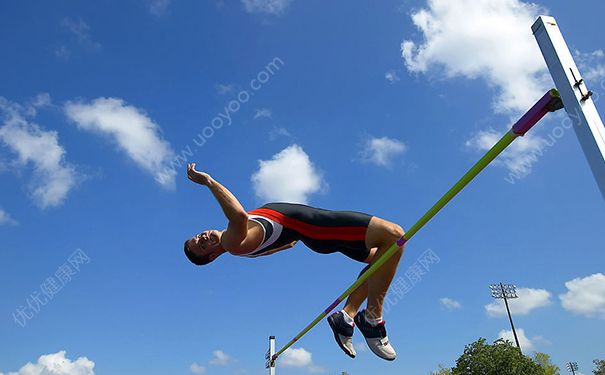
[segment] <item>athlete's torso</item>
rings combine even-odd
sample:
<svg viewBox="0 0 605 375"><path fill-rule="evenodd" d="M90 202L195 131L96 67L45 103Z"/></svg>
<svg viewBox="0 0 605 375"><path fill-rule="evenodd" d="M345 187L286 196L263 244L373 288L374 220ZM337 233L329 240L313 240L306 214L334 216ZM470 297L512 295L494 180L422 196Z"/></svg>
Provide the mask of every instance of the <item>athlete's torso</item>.
<svg viewBox="0 0 605 375"><path fill-rule="evenodd" d="M238 255L248 257L255 257L267 255L292 247L297 240L295 233L288 229L278 222L269 218L259 215L249 213L248 217L249 221L249 228L254 229L259 228L262 233L262 239L260 243L257 247L246 253Z"/></svg>
<svg viewBox="0 0 605 375"><path fill-rule="evenodd" d="M262 232L262 238L256 247L244 253L234 254L239 256L254 257L272 254L278 251L292 247L296 241L301 241L309 248L320 253L327 253L340 252L358 261L364 261L370 252L365 245L365 234L372 216L363 213L350 211L334 211L316 208L300 204L286 203L269 203L257 209L248 212L249 224L249 230L256 232L254 237L260 237L259 232ZM254 243L259 240L255 238Z"/></svg>

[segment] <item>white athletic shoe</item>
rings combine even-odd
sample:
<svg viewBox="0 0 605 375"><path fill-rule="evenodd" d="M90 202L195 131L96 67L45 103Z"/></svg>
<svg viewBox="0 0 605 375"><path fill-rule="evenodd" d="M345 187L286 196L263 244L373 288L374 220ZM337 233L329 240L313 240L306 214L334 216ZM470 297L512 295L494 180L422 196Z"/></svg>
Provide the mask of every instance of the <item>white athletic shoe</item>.
<svg viewBox="0 0 605 375"><path fill-rule="evenodd" d="M362 310L354 318L355 323L362 333L368 346L374 354L386 360L393 361L396 357L396 353L389 341L387 335L384 321L374 326L369 323L366 318L366 310Z"/></svg>
<svg viewBox="0 0 605 375"><path fill-rule="evenodd" d="M335 339L339 346L345 353L352 358L355 358L356 354L352 341L352 339L354 328L352 325L345 322L342 312L336 312L328 317L328 322L334 334Z"/></svg>

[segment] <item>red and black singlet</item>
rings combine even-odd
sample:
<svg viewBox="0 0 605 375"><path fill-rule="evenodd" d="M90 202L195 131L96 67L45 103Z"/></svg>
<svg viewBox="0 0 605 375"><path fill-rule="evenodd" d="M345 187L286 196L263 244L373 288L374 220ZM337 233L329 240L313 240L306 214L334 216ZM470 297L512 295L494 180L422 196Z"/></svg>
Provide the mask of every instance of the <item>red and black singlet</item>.
<svg viewBox="0 0 605 375"><path fill-rule="evenodd" d="M369 255L369 250L365 245L365 237L368 225L372 216L364 213L349 211L334 211L316 208L300 204L286 203L269 203L257 209L248 212L249 219L260 224L264 230L264 238L260 245L252 251L241 256L252 257L267 255L295 241L301 241L313 251L324 254L339 252L353 259L363 262Z"/></svg>

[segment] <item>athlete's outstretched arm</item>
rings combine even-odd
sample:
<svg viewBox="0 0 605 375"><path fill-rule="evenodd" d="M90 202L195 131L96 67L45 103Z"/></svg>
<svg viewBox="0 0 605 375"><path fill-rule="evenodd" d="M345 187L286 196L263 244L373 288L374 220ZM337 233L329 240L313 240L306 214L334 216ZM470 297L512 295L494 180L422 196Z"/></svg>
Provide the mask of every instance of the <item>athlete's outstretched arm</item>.
<svg viewBox="0 0 605 375"><path fill-rule="evenodd" d="M235 248L239 246L247 236L247 224L248 216L245 210L235 196L225 187L215 180L209 174L195 170L196 163L190 163L187 169L188 178L192 181L208 187L220 205L229 222L227 230L222 235L221 242L225 248Z"/></svg>

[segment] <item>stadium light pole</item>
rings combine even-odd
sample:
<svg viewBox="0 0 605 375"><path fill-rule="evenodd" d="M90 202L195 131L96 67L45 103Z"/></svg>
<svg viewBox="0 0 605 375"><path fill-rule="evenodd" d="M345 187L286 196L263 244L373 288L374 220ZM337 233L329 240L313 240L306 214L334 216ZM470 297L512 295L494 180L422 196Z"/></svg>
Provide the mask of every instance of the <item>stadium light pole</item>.
<svg viewBox="0 0 605 375"><path fill-rule="evenodd" d="M518 295L516 293L516 286L511 284L504 284L500 283L490 285L491 293L493 298L500 299L504 299L505 304L508 314L509 319L517 347L521 352L521 349L512 318L508 303L508 299L518 298Z"/></svg>
<svg viewBox="0 0 605 375"><path fill-rule="evenodd" d="M570 373L571 371L573 375L575 375L575 371L577 371L579 370L578 366L576 362L568 362L567 364L567 368Z"/></svg>

